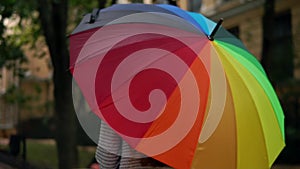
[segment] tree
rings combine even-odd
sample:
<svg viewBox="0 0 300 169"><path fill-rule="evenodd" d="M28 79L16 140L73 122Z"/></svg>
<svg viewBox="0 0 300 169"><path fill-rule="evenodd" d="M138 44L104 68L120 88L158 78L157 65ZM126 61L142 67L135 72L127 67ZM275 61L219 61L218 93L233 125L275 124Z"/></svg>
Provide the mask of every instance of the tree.
<svg viewBox="0 0 300 169"><path fill-rule="evenodd" d="M73 168L77 166L78 158L77 154L76 131L76 118L75 113L73 108L72 95L72 78L68 70L69 58L67 41L66 37L67 33L68 7L68 0L58 0L60 1L52 0L38 0L38 9L42 28L45 38L49 50L53 68L53 76L55 107L55 115L56 127L55 138L57 146L59 162L59 169L68 168Z"/></svg>
<svg viewBox="0 0 300 169"><path fill-rule="evenodd" d="M271 67L271 63L272 55L271 51L272 47L272 42L274 39L274 29L273 29L275 14L275 0L266 0L264 6L263 26L263 43L262 56L261 63L265 70L268 76L269 74L270 76Z"/></svg>
<svg viewBox="0 0 300 169"><path fill-rule="evenodd" d="M72 77L68 70L69 68L69 56L67 40L67 27L69 4L68 0L38 0L38 8L41 25L50 54L53 67L54 99L55 99L55 109L56 131L55 138L57 145L59 161L59 169L65 169L77 167L78 158L77 154L76 131L77 120L72 101ZM98 4L101 9L106 5L106 0L98 0ZM83 2L74 0L72 3L77 4Z"/></svg>
<svg viewBox="0 0 300 169"><path fill-rule="evenodd" d="M12 0L8 1L1 1L0 6L0 68L4 68L4 67L13 71L14 76L21 76L23 72L23 71L18 65L22 64L22 63L26 62L26 58L21 50L21 46L23 42L21 37L20 39L20 31L18 32L17 33L16 29L20 30L22 25L21 24L21 19L22 19L19 14L18 16L15 11L15 7L16 5L21 6L25 5L15 0ZM27 15L26 10L23 9L18 12L22 15L22 16ZM1 70L0 72L0 78L1 76ZM8 23L11 22L13 23Z"/></svg>
<svg viewBox="0 0 300 169"><path fill-rule="evenodd" d="M84 13L90 12L93 7L94 9L97 3L99 8L104 8L107 4L107 0L92 0L89 2L83 2L79 0L42 0L34 1L2 0L0 6L0 55L0 68L4 67L9 67L17 62L19 63L23 62L25 58L20 47L26 43L30 43L30 41L34 41L34 37L40 36L40 29L43 32L50 54L53 70L53 75L54 93L56 130L55 134L55 138L57 146L59 162L59 168L64 169L72 168L76 167L78 162L76 137L77 129L76 125L78 124L74 110L72 100L72 78L68 70L69 62L69 55L67 39L68 29L76 24ZM11 34L14 36L9 36L5 34L6 30L5 19L14 16L18 16L22 21L22 18L31 20L35 22L34 25L39 25L34 31L30 31L33 38L26 37L24 41L20 42L20 37L22 37L24 32L21 30L20 34ZM34 16L37 10L39 14L38 17L40 22L36 24L36 15ZM77 11L75 17L73 15L69 16L68 12ZM111 1L111 3L115 3L115 1Z"/></svg>
<svg viewBox="0 0 300 169"><path fill-rule="evenodd" d="M3 0L0 4L0 80L8 81L4 91L0 91L0 98L4 105L4 113L10 117L13 123L18 122L16 127L18 135L22 135L19 110L27 103L30 99L19 87L20 82L24 76L26 70L23 66L27 63L27 59L22 50L23 44L27 43L35 38L34 34L28 36L32 32L36 32L36 27L26 27L26 23L25 25L23 21L30 17L31 24L35 25L36 18L29 7L33 4L31 1L27 2L14 0ZM4 77L6 76L2 77L2 72L3 68L5 73L10 78ZM13 118L16 116L18 117L17 119Z"/></svg>

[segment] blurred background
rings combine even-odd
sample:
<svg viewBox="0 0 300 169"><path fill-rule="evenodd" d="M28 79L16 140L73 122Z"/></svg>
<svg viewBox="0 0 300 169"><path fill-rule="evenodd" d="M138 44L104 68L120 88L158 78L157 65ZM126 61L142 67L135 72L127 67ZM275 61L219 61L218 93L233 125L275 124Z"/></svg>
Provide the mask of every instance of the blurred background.
<svg viewBox="0 0 300 169"><path fill-rule="evenodd" d="M0 168L47 168L51 169L88 168L93 158L96 146L85 133L79 124L74 111L72 100L71 76L68 72L68 40L67 36L79 22L84 14L89 13L95 8L103 8L118 3L165 3L178 6L183 9L200 13L215 21L224 18L223 26L232 33L243 41L246 46L260 61L264 67L279 97L285 114L286 146L276 161L273 168L299 168L300 162L300 19L300 1L296 0L152 0L87 0L83 1L77 0L30 0L26 1L14 0L1 0L0 5L0 149Z"/></svg>

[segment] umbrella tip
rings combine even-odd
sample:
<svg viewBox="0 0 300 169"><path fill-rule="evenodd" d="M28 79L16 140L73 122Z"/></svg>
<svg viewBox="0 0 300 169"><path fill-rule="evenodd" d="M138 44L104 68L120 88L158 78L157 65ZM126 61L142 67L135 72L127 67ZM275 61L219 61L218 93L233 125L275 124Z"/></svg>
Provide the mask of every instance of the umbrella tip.
<svg viewBox="0 0 300 169"><path fill-rule="evenodd" d="M95 22L99 14L100 9L93 9L92 13L91 14L90 19L88 23L92 24L93 23Z"/></svg>
<svg viewBox="0 0 300 169"><path fill-rule="evenodd" d="M207 36L210 41L213 41L214 39L214 37L222 23L224 19L222 18L220 18L217 24L214 28L210 35Z"/></svg>

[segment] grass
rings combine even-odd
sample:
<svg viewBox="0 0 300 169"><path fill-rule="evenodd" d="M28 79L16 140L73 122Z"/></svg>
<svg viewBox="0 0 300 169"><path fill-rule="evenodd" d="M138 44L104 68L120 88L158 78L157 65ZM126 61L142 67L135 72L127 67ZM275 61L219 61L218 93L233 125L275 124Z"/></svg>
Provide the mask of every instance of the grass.
<svg viewBox="0 0 300 169"><path fill-rule="evenodd" d="M57 157L57 152L54 144L49 144L37 142L36 140L27 140L26 144L27 152L27 160L31 163L38 166L55 169L58 165L58 161L56 157Z"/></svg>
<svg viewBox="0 0 300 169"><path fill-rule="evenodd" d="M57 169L58 165L57 152L55 144L52 142L42 142L38 140L27 140L26 144L27 152L27 161L33 164L42 168ZM94 155L94 148L90 149L83 148L79 148L79 168L85 168L89 164L92 159Z"/></svg>

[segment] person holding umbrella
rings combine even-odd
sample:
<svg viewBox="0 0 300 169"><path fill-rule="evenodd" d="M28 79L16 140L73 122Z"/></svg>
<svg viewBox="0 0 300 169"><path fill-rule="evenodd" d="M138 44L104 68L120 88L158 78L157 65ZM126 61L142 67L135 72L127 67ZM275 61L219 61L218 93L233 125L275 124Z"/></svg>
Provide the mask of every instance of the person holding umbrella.
<svg viewBox="0 0 300 169"><path fill-rule="evenodd" d="M100 168L140 168L154 168L152 167L159 168L169 168L168 166L150 157L148 157L143 154L136 151L117 134L104 122L102 120L100 129L99 142L97 147L96 156L96 161L100 164ZM176 0L154 0L154 4L168 4L172 5L177 6Z"/></svg>

